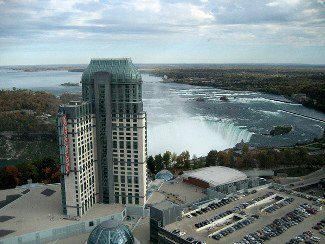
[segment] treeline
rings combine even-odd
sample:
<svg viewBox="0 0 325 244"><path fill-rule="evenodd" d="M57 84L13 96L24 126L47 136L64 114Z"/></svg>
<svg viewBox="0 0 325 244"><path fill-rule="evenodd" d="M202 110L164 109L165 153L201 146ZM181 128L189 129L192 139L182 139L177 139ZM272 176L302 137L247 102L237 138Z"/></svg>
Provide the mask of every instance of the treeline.
<svg viewBox="0 0 325 244"><path fill-rule="evenodd" d="M27 180L31 179L34 182L47 183L45 184L52 183L56 183L60 182L60 177L61 175L59 165L57 161L51 158L44 158L39 160L33 160L22 163L15 166L11 165L0 168L0 189L14 188L19 185L27 184Z"/></svg>
<svg viewBox="0 0 325 244"><path fill-rule="evenodd" d="M263 149L250 149L248 144L244 144L240 150L232 149L223 151L211 150L206 157L197 158L194 155L191 160L189 151L182 152L180 155L166 151L163 155L159 154L154 156L148 156L147 165L150 173L155 174L163 169L167 169L176 172L176 171L181 172L184 170L191 170L204 167L215 166L223 166L240 169L251 169L255 168L266 169L272 169L290 166L313 167L321 167L325 166L325 155L323 154L313 155L315 154L309 154L307 149L303 147L300 147L280 149L267 148Z"/></svg>
<svg viewBox="0 0 325 244"><path fill-rule="evenodd" d="M5 131L10 131L15 132L20 134L27 133L39 133L43 132L50 133L54 133L56 128L56 124L54 123L44 123L44 121L35 115L29 114L23 111L16 111L18 112L4 113L0 113L0 132Z"/></svg>
<svg viewBox="0 0 325 244"><path fill-rule="evenodd" d="M222 89L235 90L246 90L263 92L291 97L295 94L301 93L306 94L307 99L300 102L306 106L325 112L325 68L319 68L315 69L309 68L287 68L271 67L267 68L247 67L206 67L192 68L177 67L173 68L158 68L151 73L162 77L166 75L170 81L200 86L210 86Z"/></svg>
<svg viewBox="0 0 325 244"><path fill-rule="evenodd" d="M33 111L38 114L47 113L53 115L57 113L58 104L58 100L53 94L46 92L41 91L19 90L13 89L15 90L0 90L0 105L1 103L0 112L20 110L29 110Z"/></svg>
<svg viewBox="0 0 325 244"><path fill-rule="evenodd" d="M56 127L55 119L59 105L80 98L80 94L69 94L67 93L63 94L58 98L48 92L44 92L25 90L19 90L16 89L12 90L0 90L0 132L5 131L11 131L17 133L55 133Z"/></svg>
<svg viewBox="0 0 325 244"><path fill-rule="evenodd" d="M279 167L293 166L312 167L320 167L325 166L325 154L313 155L309 154L307 149L301 147L281 149L282 150L269 148L263 149L255 149L249 150L246 143L240 152L236 151L233 149L218 152L216 151L210 151L206 158L206 162L205 166L212 166L217 165L231 167L241 169L261 168L262 169L273 169Z"/></svg>
<svg viewBox="0 0 325 244"><path fill-rule="evenodd" d="M173 169L177 168L184 169L190 169L190 154L187 150L178 155L174 152L166 151L163 155L159 154L154 156L149 156L147 160L147 166L149 170L150 173L155 174L159 172L160 170L165 169Z"/></svg>

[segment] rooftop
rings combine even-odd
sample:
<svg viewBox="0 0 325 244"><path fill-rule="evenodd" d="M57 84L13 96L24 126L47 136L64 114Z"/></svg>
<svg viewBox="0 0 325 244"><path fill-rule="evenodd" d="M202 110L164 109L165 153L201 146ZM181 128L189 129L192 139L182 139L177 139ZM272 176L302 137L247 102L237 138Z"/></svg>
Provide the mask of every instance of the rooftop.
<svg viewBox="0 0 325 244"><path fill-rule="evenodd" d="M210 184L211 187L216 186L224 184L236 182L241 180L245 180L248 176L242 172L232 168L221 166L211 166L213 167L208 167L199 169L197 170L185 172L182 176L183 178L187 178L189 177L201 180Z"/></svg>
<svg viewBox="0 0 325 244"><path fill-rule="evenodd" d="M93 77L96 72L106 72L111 73L112 77L112 82L123 82L127 80L141 81L141 76L137 69L132 62L131 58L109 58L105 59L91 59L90 63L84 71L81 79L82 83L91 83Z"/></svg>
<svg viewBox="0 0 325 244"><path fill-rule="evenodd" d="M179 206L169 201L164 201L159 203L158 203L153 206L155 208L160 210L164 210L169 209L173 206Z"/></svg>
<svg viewBox="0 0 325 244"><path fill-rule="evenodd" d="M175 179L175 180L163 183L158 192L159 193L163 194L166 200L170 201L179 205L187 204L201 199L206 196L205 195L202 190L202 189L196 186L185 183L179 178Z"/></svg>
<svg viewBox="0 0 325 244"><path fill-rule="evenodd" d="M33 188L28 192L24 194L22 193L27 189L19 188L0 191L0 199L5 199L7 195L17 194L21 194L22 196L0 209L0 216L8 216L13 217L3 222L0 222L0 229L13 231L13 232L1 237L6 238L22 235L28 233L72 224L79 222L76 220L68 220L63 218L61 206L61 191L60 184L45 185L35 184ZM81 221L90 220L123 211L123 205L117 204L110 205L104 204L96 204L79 220Z"/></svg>

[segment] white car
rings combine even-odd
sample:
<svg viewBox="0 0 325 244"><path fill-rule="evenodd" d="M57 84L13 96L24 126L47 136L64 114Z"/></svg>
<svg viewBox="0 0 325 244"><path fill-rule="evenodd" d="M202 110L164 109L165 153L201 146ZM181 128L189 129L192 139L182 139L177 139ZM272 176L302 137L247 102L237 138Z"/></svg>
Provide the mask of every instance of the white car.
<svg viewBox="0 0 325 244"><path fill-rule="evenodd" d="M181 236L183 236L187 233L185 232L180 232L179 235Z"/></svg>

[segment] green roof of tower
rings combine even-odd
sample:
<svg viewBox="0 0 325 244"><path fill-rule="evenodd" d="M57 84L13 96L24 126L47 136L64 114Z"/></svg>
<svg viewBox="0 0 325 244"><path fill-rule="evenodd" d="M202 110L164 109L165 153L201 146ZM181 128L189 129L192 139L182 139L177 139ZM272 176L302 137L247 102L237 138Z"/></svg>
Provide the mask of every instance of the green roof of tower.
<svg viewBox="0 0 325 244"><path fill-rule="evenodd" d="M134 64L132 62L130 58L116 58L118 59L111 58L106 59L92 59L87 67L83 73L81 81L83 83L91 83L94 75L97 72L107 72L111 73L112 77L112 82L116 82L137 81L141 81L141 76Z"/></svg>

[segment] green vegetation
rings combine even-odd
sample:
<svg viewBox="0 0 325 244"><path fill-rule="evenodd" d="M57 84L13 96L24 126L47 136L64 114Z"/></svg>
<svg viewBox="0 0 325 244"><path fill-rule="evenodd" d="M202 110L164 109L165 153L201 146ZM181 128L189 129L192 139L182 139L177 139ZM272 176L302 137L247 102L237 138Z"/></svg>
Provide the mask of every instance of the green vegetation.
<svg viewBox="0 0 325 244"><path fill-rule="evenodd" d="M287 174L288 177L299 177L307 175L315 171L315 168L313 167L301 167L297 168L284 169L276 170L274 174L283 173Z"/></svg>
<svg viewBox="0 0 325 244"><path fill-rule="evenodd" d="M154 156L149 156L147 160L147 165L148 169L151 174L155 174L159 172L160 170L165 169L169 169L169 170L178 168L181 169L189 169L191 168L190 161L190 155L188 151L185 151L178 155L175 153L171 153L170 151L166 151L163 155L159 154Z"/></svg>
<svg viewBox="0 0 325 244"><path fill-rule="evenodd" d="M282 95L301 103L306 106L325 112L325 67L293 66L255 66L251 65L241 66L232 66L202 65L200 66L182 66L160 67L155 69L151 73L161 77L168 76L163 82L173 82L201 86L210 86L222 89L235 90L244 90L264 92L273 94ZM304 94L298 97L297 94Z"/></svg>
<svg viewBox="0 0 325 244"><path fill-rule="evenodd" d="M67 102L73 98L80 97L78 94L64 94L59 98L55 97L54 95L47 92L36 92L28 90L17 90L0 90L0 132L6 131L10 131L21 134L23 133L27 134L34 133L45 133L54 134L56 129L55 120L50 118L55 118L59 105Z"/></svg>
<svg viewBox="0 0 325 244"><path fill-rule="evenodd" d="M5 136L0 136L0 166L7 165L7 161L8 159L10 164L16 164L22 161L34 159L38 159L46 156L55 158L58 157L58 146L57 142L56 135L44 135L28 139L28 137L12 136L11 138L3 137Z"/></svg>
<svg viewBox="0 0 325 244"><path fill-rule="evenodd" d="M181 172L184 170L190 170L212 166L223 166L235 168L241 170L257 168L264 169L274 169L287 167L296 168L289 172L291 169L285 172L289 175L302 175L307 174L317 169L325 166L325 155L323 150L325 149L325 138L323 137L310 144L281 148L249 148L249 144L243 144L240 149L236 148L225 150L223 151L211 150L206 157L198 158L194 156L191 160L188 150L177 156L175 153L166 152L161 159L161 155L151 156L148 159L148 168L151 173L155 174L164 168L175 172ZM164 158L168 159L166 164Z"/></svg>
<svg viewBox="0 0 325 244"><path fill-rule="evenodd" d="M45 157L50 157L57 158L59 154L58 149L56 127L56 115L59 105L63 103L80 98L80 94L62 94L59 98L47 92L36 92L28 90L20 90L15 89L11 90L0 90L0 162L2 166L7 165L8 160L16 164L27 160L38 159Z"/></svg>
<svg viewBox="0 0 325 244"><path fill-rule="evenodd" d="M27 180L31 179L33 182L52 183L56 183L60 182L60 177L61 175L59 165L57 161L51 158L44 158L39 160L32 160L21 163L15 166L11 165L5 166L0 169L0 189L14 188L18 185L22 185L27 183Z"/></svg>
<svg viewBox="0 0 325 244"><path fill-rule="evenodd" d="M274 127L270 132L270 135L273 136L281 135L285 134L289 134L287 133L291 132L292 128L292 126L278 126Z"/></svg>
<svg viewBox="0 0 325 244"><path fill-rule="evenodd" d="M325 155L310 155L306 149L298 147L294 148L274 149L273 148L257 149L252 149L247 152L242 152L239 154L232 149L224 152L219 152L218 157L218 165L222 165L242 169L258 168L267 169L273 169L279 167L301 166L302 167L308 166L313 167L321 167L325 165Z"/></svg>
<svg viewBox="0 0 325 244"><path fill-rule="evenodd" d="M53 115L57 112L58 100L54 95L47 92L36 92L28 90L19 90L13 89L15 90L0 90L0 102L2 106L0 108L0 112L8 112L24 110L31 110L31 113L48 113Z"/></svg>
<svg viewBox="0 0 325 244"><path fill-rule="evenodd" d="M208 154L206 158L206 161L205 166L212 166L217 165L218 161L218 154L217 150L211 150Z"/></svg>

